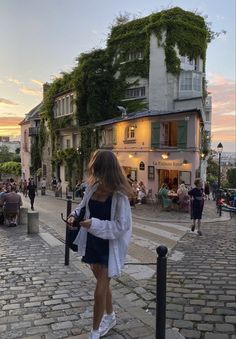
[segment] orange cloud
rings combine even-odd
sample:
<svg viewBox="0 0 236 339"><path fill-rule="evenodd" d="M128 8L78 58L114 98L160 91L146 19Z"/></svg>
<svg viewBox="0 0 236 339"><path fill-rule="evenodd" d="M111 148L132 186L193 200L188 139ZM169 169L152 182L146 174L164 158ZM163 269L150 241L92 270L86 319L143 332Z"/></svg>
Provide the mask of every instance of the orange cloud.
<svg viewBox="0 0 236 339"><path fill-rule="evenodd" d="M39 80L35 79L31 79L31 82L36 84L37 85L42 86L43 84L43 82Z"/></svg>
<svg viewBox="0 0 236 339"><path fill-rule="evenodd" d="M225 144L230 143L235 143L236 133L236 118L235 95L235 90L236 86L235 81L225 78L219 74L213 74L210 79L208 89L212 96L212 141L220 141Z"/></svg>
<svg viewBox="0 0 236 339"><path fill-rule="evenodd" d="M21 88L20 87L20 91L25 94L33 96L42 96L42 90L36 90L32 88L29 87L25 87L25 86Z"/></svg>
<svg viewBox="0 0 236 339"><path fill-rule="evenodd" d="M1 104L4 105L19 105L17 103L11 100L6 99L4 98L0 98L0 106Z"/></svg>
<svg viewBox="0 0 236 339"><path fill-rule="evenodd" d="M14 116L16 117L6 117L4 118L0 117L0 135L4 136L8 136L15 137L20 135L20 129L19 122L23 120L23 118L18 116Z"/></svg>

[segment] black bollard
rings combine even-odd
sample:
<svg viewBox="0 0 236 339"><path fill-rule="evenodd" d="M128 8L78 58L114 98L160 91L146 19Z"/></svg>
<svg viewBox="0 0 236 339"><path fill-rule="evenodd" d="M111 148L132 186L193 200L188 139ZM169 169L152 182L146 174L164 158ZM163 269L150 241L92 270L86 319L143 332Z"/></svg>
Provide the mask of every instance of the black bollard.
<svg viewBox="0 0 236 339"><path fill-rule="evenodd" d="M69 253L70 249L68 243L69 245L69 229L67 224L66 223L66 228L65 245L65 265L69 265ZM72 198L71 196L67 196L67 209L66 213L67 217L70 215L72 207Z"/></svg>
<svg viewBox="0 0 236 339"><path fill-rule="evenodd" d="M156 295L156 339L165 339L166 323L166 279L167 263L167 259L166 255L168 251L167 247L163 246L158 246L160 247L157 247L156 251L158 255L157 262L157 272Z"/></svg>

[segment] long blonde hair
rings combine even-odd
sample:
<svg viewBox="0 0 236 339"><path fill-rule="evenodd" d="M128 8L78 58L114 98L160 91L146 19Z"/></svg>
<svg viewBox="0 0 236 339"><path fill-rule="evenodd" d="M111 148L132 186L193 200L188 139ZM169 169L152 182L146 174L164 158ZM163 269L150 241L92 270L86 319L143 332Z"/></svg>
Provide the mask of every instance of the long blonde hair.
<svg viewBox="0 0 236 339"><path fill-rule="evenodd" d="M88 182L91 186L98 181L107 189L113 193L115 191L120 191L129 197L133 197L133 191L115 155L112 151L106 150L97 150L92 156L88 166Z"/></svg>

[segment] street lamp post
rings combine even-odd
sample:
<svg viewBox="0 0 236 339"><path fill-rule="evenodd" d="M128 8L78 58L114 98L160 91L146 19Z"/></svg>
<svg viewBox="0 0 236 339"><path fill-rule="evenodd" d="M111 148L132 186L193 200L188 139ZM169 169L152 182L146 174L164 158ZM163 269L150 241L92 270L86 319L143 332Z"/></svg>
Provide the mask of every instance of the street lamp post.
<svg viewBox="0 0 236 339"><path fill-rule="evenodd" d="M219 208L219 214L221 217L221 156L223 149L223 147L222 143L219 143L217 147L217 149L219 156L219 164L218 181L218 192Z"/></svg>

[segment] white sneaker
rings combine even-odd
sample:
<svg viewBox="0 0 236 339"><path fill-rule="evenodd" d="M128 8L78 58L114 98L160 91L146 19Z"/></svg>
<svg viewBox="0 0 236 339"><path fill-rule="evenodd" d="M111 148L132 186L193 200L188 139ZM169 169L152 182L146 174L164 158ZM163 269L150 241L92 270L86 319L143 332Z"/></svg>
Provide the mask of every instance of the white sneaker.
<svg viewBox="0 0 236 339"><path fill-rule="evenodd" d="M100 337L100 335L99 330L95 331L91 330L93 331L90 332L89 339L99 339Z"/></svg>
<svg viewBox="0 0 236 339"><path fill-rule="evenodd" d="M99 331L100 337L105 336L110 330L111 329L116 325L116 317L114 311L111 315L107 315L107 314L103 316L101 323L99 327Z"/></svg>

